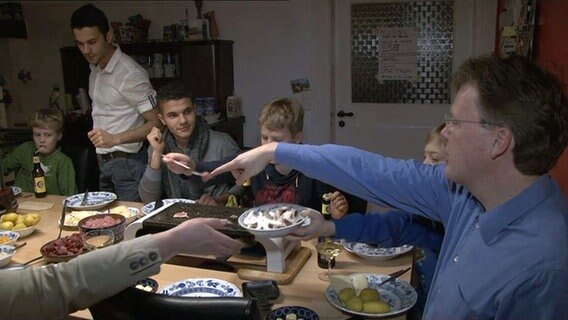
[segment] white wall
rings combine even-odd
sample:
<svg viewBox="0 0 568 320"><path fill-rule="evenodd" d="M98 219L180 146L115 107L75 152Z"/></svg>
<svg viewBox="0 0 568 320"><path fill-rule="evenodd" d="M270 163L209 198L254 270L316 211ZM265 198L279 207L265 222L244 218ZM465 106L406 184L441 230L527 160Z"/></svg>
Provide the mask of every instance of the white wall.
<svg viewBox="0 0 568 320"><path fill-rule="evenodd" d="M307 114L326 112L329 108L329 20L330 1L324 0L292 0L288 1L204 1L202 13L214 9L220 32L220 39L234 40L234 69L235 91L243 100L243 108L247 121L245 125L245 145L252 146L259 144L259 137L256 119L263 104L271 98L277 96L292 96L289 80L302 77L309 77L312 83L314 101L312 110L307 110ZM46 106L54 83L63 86L61 62L58 48L75 44L68 22L72 12L88 1L21 1L28 30L28 39L0 39L0 73L6 77L7 85L14 97L14 102L8 111L10 123L25 122L29 114L35 110ZM105 12L110 21L126 22L129 16L139 14L152 21L149 31L149 38L161 38L162 26L177 23L185 16L185 8L189 9L190 18L196 18L196 10L193 1L90 1ZM321 143L329 141L329 124L311 120L305 127L309 143ZM34 81L24 84L16 78L21 68L31 71Z"/></svg>
<svg viewBox="0 0 568 320"><path fill-rule="evenodd" d="M203 1L203 12L215 10L221 39L234 40L234 76L236 93L242 98L244 113L246 117L244 143L248 146L259 145L257 117L263 104L274 96L292 96L289 81L296 78L309 77L312 88L312 105L306 112L304 131L307 143L323 143L331 141L332 83L332 0L291 0L287 1ZM152 21L149 31L149 38L161 38L162 26L176 23L185 16L185 8L189 10L190 19L196 17L195 1L19 1L22 5L28 31L28 39L0 39L0 72L7 80L7 86L14 98L14 103L7 109L10 126L18 122L26 122L28 115L35 110L46 106L54 83L64 86L59 48L74 45L69 23L72 12L83 4L92 2L106 13L110 21L126 22L129 16L139 14ZM456 6L470 7L473 15L455 20L472 28L473 37L456 35L455 41L466 41L472 50L455 53L455 62L461 62L469 56L491 51L494 37L496 0L456 0ZM21 68L31 71L33 80L25 84L16 78Z"/></svg>

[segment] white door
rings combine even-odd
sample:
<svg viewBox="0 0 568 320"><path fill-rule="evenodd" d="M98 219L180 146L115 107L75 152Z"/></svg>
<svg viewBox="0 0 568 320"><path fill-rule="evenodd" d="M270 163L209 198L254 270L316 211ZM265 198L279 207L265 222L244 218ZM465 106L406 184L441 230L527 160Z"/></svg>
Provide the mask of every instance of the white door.
<svg viewBox="0 0 568 320"><path fill-rule="evenodd" d="M424 142L428 132L443 121L443 115L449 111L449 104L399 104L353 103L351 88L351 5L357 3L374 3L397 2L397 0L334 0L334 50L335 62L333 86L335 101L332 107L332 139L335 143L353 146L392 157L422 159ZM496 1L488 0L476 1L472 0L456 0L454 6L454 25L452 71L470 56L493 51Z"/></svg>

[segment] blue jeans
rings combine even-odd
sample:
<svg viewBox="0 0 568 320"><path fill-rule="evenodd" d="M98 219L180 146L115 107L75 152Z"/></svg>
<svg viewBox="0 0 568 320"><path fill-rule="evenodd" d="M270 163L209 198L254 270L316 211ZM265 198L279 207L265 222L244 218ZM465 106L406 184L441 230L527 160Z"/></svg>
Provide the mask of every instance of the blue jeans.
<svg viewBox="0 0 568 320"><path fill-rule="evenodd" d="M145 170L147 163L147 147L143 146L137 153L126 157L111 159L103 162L99 157L100 176L99 181L100 190L103 191L113 192L117 194L118 200L129 201L141 201L138 191L138 187Z"/></svg>

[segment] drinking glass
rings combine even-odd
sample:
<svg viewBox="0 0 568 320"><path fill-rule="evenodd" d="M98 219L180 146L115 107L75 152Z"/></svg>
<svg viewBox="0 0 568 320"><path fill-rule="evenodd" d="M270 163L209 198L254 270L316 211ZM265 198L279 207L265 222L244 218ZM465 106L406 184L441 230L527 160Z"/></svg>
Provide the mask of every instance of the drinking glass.
<svg viewBox="0 0 568 320"><path fill-rule="evenodd" d="M97 249L103 248L109 246L113 244L115 240L113 230L92 230L84 233L83 235L83 239L85 247L90 251Z"/></svg>
<svg viewBox="0 0 568 320"><path fill-rule="evenodd" d="M334 241L330 238L326 238L325 240L320 242L316 242L316 248L319 254L320 254L326 259L327 263L327 272L323 272L318 274L318 278L323 281L329 281L329 277L331 273L331 264L332 260L339 255L343 248L339 242Z"/></svg>

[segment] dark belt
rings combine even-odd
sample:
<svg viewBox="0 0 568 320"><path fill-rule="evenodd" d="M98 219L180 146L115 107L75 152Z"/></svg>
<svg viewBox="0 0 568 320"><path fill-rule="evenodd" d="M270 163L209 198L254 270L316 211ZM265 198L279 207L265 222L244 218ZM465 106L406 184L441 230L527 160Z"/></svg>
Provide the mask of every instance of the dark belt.
<svg viewBox="0 0 568 320"><path fill-rule="evenodd" d="M108 161L114 159L120 158L124 158L135 154L133 153L129 153L120 151L117 151L113 152L105 154L100 154L102 161Z"/></svg>

